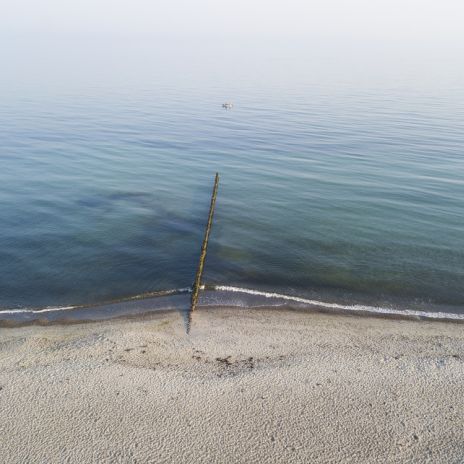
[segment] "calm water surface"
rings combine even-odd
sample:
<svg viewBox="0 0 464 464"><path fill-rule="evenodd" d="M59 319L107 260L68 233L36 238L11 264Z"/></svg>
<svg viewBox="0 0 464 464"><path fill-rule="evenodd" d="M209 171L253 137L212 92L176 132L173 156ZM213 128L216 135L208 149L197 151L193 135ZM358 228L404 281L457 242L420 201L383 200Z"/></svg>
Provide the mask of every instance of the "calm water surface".
<svg viewBox="0 0 464 464"><path fill-rule="evenodd" d="M67 91L34 90L3 95L0 110L0 267L0 310L93 303L153 291L188 287L193 281L215 171L222 175L215 220L204 278L208 284L236 286L338 302L464 313L464 102L462 89L425 91L408 84L373 88L316 84L302 81L289 85L237 84L233 87L167 82L109 88L88 86ZM236 104L232 111L223 110L221 103L230 99Z"/></svg>

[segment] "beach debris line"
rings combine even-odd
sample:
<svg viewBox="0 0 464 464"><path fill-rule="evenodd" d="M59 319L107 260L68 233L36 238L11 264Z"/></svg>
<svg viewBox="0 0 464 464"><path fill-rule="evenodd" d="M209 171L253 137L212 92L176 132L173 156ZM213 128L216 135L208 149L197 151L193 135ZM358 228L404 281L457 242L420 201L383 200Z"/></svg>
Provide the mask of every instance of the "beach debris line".
<svg viewBox="0 0 464 464"><path fill-rule="evenodd" d="M191 301L189 316L189 320L188 329L190 326L191 314L196 308L198 303L199 295L201 288L201 282L204 266L210 234L212 225L219 181L219 174L216 173L211 199L209 211L208 219L202 244L198 266L194 282L192 286Z"/></svg>

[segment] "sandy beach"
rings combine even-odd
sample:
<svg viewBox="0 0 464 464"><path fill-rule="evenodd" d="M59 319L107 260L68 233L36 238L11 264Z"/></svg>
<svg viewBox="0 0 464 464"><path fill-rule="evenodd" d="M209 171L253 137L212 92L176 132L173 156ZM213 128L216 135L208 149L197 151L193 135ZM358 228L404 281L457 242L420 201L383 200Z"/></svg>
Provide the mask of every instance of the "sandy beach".
<svg viewBox="0 0 464 464"><path fill-rule="evenodd" d="M2 463L308 463L464 463L464 337L463 324L383 319L280 310L201 309L195 313L191 333L186 336L184 319L178 311L139 318L73 325L33 326L0 329L0 459Z"/></svg>

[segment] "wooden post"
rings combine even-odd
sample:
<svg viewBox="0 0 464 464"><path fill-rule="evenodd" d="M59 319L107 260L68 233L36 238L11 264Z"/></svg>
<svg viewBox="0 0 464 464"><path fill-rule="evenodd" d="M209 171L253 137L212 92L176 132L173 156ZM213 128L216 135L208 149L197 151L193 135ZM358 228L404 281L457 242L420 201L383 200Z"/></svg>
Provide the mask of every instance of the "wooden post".
<svg viewBox="0 0 464 464"><path fill-rule="evenodd" d="M195 280L192 287L191 304L189 318L190 319L191 314L196 308L198 302L200 287L201 289L201 281L207 250L208 242L211 230L216 200L217 193L218 189L219 177L218 173L216 173L210 206L208 219L206 227L200 255L199 262L196 274Z"/></svg>

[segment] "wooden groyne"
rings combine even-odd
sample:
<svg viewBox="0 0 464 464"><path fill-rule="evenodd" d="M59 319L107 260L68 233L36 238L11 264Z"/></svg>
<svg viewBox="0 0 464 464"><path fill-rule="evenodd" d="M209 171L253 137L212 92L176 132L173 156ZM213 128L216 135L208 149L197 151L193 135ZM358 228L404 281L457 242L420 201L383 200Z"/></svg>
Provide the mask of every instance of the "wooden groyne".
<svg viewBox="0 0 464 464"><path fill-rule="evenodd" d="M207 250L209 238L212 226L212 225L219 181L219 175L220 174L216 173L209 211L208 219L202 244L198 267L197 270L194 282L192 287L191 300L189 319L192 313L196 308L198 303L199 294L201 287L201 282Z"/></svg>

